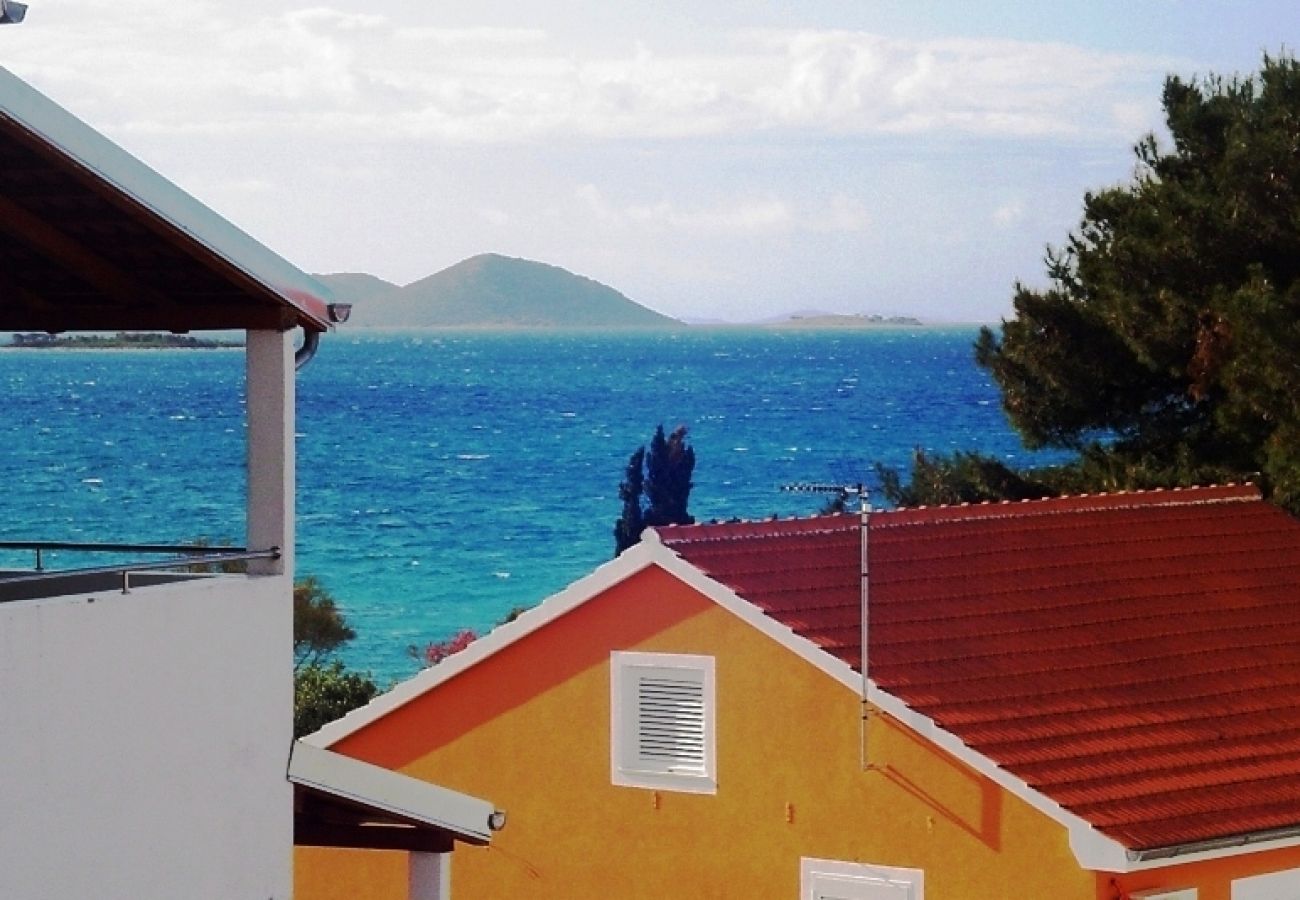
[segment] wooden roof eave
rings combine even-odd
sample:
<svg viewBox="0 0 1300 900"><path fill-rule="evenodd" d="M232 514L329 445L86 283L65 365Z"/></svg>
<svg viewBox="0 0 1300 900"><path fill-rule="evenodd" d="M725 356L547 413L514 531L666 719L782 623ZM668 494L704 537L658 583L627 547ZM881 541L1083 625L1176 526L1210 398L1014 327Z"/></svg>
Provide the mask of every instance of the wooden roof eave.
<svg viewBox="0 0 1300 900"><path fill-rule="evenodd" d="M4 69L0 67L0 131L34 150L45 165L73 178L81 190L109 204L127 221L148 231L170 250L215 274L245 301L235 304L205 302L191 298L158 298L131 273L78 245L54 225L9 198L0 196L0 216L7 234L21 233L21 239L70 269L111 302L108 313L78 308L35 311L23 293L9 292L10 301L0 305L0 330L190 330L253 328L328 330L332 322L329 289L261 244Z"/></svg>

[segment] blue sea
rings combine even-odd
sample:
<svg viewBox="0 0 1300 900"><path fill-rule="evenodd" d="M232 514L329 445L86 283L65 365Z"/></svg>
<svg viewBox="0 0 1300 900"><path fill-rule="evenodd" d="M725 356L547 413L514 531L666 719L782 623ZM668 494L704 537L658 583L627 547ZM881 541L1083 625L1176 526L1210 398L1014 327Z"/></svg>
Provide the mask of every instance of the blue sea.
<svg viewBox="0 0 1300 900"><path fill-rule="evenodd" d="M928 328L848 332L701 329L659 334L335 333L298 378L298 573L317 575L336 598L358 634L344 658L385 683L416 671L405 650L465 627L485 630L513 607L534 604L611 557L620 481L630 452L649 440L656 424L687 425L697 460L690 510L699 519L809 514L826 498L780 490L791 482L871 483L873 462L905 466L914 448L977 450L1024 462L1026 457L1000 408L996 387L972 361L973 328ZM0 455L8 473L0 539L151 542L207 540L242 543L244 492L243 353L238 350L8 350L0 353L0 382L7 398L0 424ZM30 565L29 557L9 555L0 563ZM61 564L89 564L90 560L64 557Z"/></svg>

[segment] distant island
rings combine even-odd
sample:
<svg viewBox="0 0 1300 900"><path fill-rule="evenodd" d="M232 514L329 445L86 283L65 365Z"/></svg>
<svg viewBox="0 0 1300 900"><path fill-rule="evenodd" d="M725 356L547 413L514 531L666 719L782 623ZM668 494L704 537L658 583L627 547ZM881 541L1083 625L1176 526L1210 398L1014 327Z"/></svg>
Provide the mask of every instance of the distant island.
<svg viewBox="0 0 1300 900"><path fill-rule="evenodd" d="M367 274L341 273L316 276L333 290L338 300L354 303L352 320L356 325L396 328L529 329L597 329L608 330L680 328L681 322L642 306L611 287L553 265L489 253L477 255L402 288Z"/></svg>
<svg viewBox="0 0 1300 900"><path fill-rule="evenodd" d="M919 319L908 316L884 316L873 314L828 314L795 315L767 323L772 327L783 328L820 329L847 329L876 328L893 326L914 327L924 325Z"/></svg>
<svg viewBox="0 0 1300 900"><path fill-rule="evenodd" d="M838 330L925 326L919 319L904 315L844 314L808 309L768 320L742 323L713 320L679 320L647 308L609 286L553 265L488 252L472 257L403 287L366 273L334 273L315 276L329 287L339 301L353 304L352 324L364 327L507 330L589 329L628 330L697 327Z"/></svg>
<svg viewBox="0 0 1300 900"><path fill-rule="evenodd" d="M39 331L38 333L13 333L9 347L46 349L61 348L94 349L213 349L245 346L242 342L207 339L184 334L158 333L136 333L120 332L115 335L83 334L71 335L53 335Z"/></svg>

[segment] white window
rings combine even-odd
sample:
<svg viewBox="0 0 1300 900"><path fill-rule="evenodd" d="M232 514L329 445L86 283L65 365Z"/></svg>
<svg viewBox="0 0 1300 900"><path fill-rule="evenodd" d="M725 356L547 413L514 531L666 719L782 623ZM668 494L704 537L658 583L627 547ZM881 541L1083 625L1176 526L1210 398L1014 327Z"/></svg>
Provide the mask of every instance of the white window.
<svg viewBox="0 0 1300 900"><path fill-rule="evenodd" d="M1300 900L1300 869L1292 869L1273 873L1236 879L1231 882L1231 900Z"/></svg>
<svg viewBox="0 0 1300 900"><path fill-rule="evenodd" d="M1132 892L1129 896L1132 900L1197 900L1198 892L1196 888L1183 888L1177 889L1159 888Z"/></svg>
<svg viewBox="0 0 1300 900"><path fill-rule="evenodd" d="M611 653L611 751L612 782L617 785L700 793L716 793L716 764L714 724L714 658L694 655L623 652Z"/></svg>
<svg viewBox="0 0 1300 900"><path fill-rule="evenodd" d="M801 900L923 900L923 870L909 869L809 858L802 858L801 863Z"/></svg>

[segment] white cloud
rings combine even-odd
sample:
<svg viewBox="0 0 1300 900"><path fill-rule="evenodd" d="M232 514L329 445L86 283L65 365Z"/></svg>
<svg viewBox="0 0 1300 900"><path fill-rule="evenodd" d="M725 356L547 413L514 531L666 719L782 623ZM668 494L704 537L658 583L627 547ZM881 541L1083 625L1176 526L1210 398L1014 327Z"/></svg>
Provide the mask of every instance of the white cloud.
<svg viewBox="0 0 1300 900"><path fill-rule="evenodd" d="M13 43L8 65L84 108L104 112L98 124L149 133L190 130L199 118L210 132L290 127L364 139L377 134L462 142L512 142L542 139L673 139L789 132L796 136L920 133L1049 138L1092 134L1129 139L1152 105L1144 102L1166 61L1087 51L1063 45L995 40L899 40L857 31L748 31L720 38L702 52L665 54L641 43L620 54L603 48L575 51L535 28L438 28L324 6L231 16L208 2L162 4L124 24L104 15L101 4L68 0L83 19L66 18L36 42Z"/></svg>
<svg viewBox="0 0 1300 900"><path fill-rule="evenodd" d="M993 222L999 227L1008 228L1023 220L1025 216L1024 204L1017 199L1004 204L995 209L992 215Z"/></svg>
<svg viewBox="0 0 1300 900"><path fill-rule="evenodd" d="M575 195L581 206L601 224L610 228L656 231L668 230L689 234L726 237L804 233L860 232L867 228L870 222L865 203L839 193L822 202L810 201L797 205L776 196L731 199L708 205L685 206L668 200L612 205L600 189L589 183L576 189Z"/></svg>

